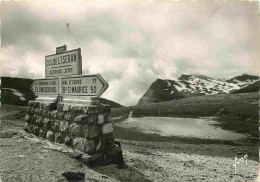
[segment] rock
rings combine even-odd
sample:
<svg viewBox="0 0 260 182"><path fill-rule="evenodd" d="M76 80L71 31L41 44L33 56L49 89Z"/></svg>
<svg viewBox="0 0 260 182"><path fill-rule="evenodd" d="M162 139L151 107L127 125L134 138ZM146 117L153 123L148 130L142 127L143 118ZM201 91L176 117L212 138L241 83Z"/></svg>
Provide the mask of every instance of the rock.
<svg viewBox="0 0 260 182"><path fill-rule="evenodd" d="M34 108L31 108L30 114L33 115L35 110Z"/></svg>
<svg viewBox="0 0 260 182"><path fill-rule="evenodd" d="M50 141L54 141L55 135L54 137L54 132L50 131L48 131L47 134L46 139Z"/></svg>
<svg viewBox="0 0 260 182"><path fill-rule="evenodd" d="M97 121L97 116L95 115L89 115L88 117L87 124L95 124Z"/></svg>
<svg viewBox="0 0 260 182"><path fill-rule="evenodd" d="M89 107L85 107L84 110L84 114L89 114L87 115L94 114L98 114L98 110L99 110L97 106L87 106Z"/></svg>
<svg viewBox="0 0 260 182"><path fill-rule="evenodd" d="M96 153L92 155L84 154L82 155L81 160L83 162L88 164L89 163L94 162L98 160L103 160L103 156L102 153Z"/></svg>
<svg viewBox="0 0 260 182"><path fill-rule="evenodd" d="M61 121L63 119L64 113L65 112L58 112L58 117Z"/></svg>
<svg viewBox="0 0 260 182"><path fill-rule="evenodd" d="M43 138L47 138L46 137L47 132L43 130L40 129L39 132L39 136Z"/></svg>
<svg viewBox="0 0 260 182"><path fill-rule="evenodd" d="M59 130L62 132L67 133L69 130L69 123L66 121L60 121Z"/></svg>
<svg viewBox="0 0 260 182"><path fill-rule="evenodd" d="M73 144L72 144L74 148L80 151L84 152L85 145L86 143L86 139L77 137L74 139L73 140Z"/></svg>
<svg viewBox="0 0 260 182"><path fill-rule="evenodd" d="M102 126L102 133L105 134L112 133L113 132L113 128L112 123L108 123Z"/></svg>
<svg viewBox="0 0 260 182"><path fill-rule="evenodd" d="M63 110L64 104L58 104L57 107L57 111L59 112L63 112Z"/></svg>
<svg viewBox="0 0 260 182"><path fill-rule="evenodd" d="M63 107L63 111L69 111L70 109L70 105L68 104L64 104Z"/></svg>
<svg viewBox="0 0 260 182"><path fill-rule="evenodd" d="M94 140L86 140L85 144L84 151L89 154L93 154L94 153L96 148L95 145Z"/></svg>
<svg viewBox="0 0 260 182"><path fill-rule="evenodd" d="M29 132L28 130L29 126L28 122L27 124L26 122L24 125L24 131Z"/></svg>
<svg viewBox="0 0 260 182"><path fill-rule="evenodd" d="M83 132L83 128L82 125L81 125L74 123L70 125L69 128L69 133L73 136L77 136L78 137L82 136L83 137L84 136Z"/></svg>
<svg viewBox="0 0 260 182"><path fill-rule="evenodd" d="M242 155L243 153L239 151L240 152L237 152L238 155Z"/></svg>
<svg viewBox="0 0 260 182"><path fill-rule="evenodd" d="M42 115L44 117L48 117L48 110L43 110Z"/></svg>
<svg viewBox="0 0 260 182"><path fill-rule="evenodd" d="M40 116L38 116L36 120L36 124L41 127L44 125L43 120L44 119Z"/></svg>
<svg viewBox="0 0 260 182"><path fill-rule="evenodd" d="M86 132L84 136L86 136L87 137L92 139L98 136L99 136L100 132L100 127L98 125L94 125L92 126L88 126L87 129L87 133ZM87 134L87 136L85 135Z"/></svg>
<svg viewBox="0 0 260 182"><path fill-rule="evenodd" d="M25 117L25 121L28 122L30 122L31 117L30 116L28 113Z"/></svg>
<svg viewBox="0 0 260 182"><path fill-rule="evenodd" d="M37 137L39 134L39 130L41 129L37 126L33 126L33 129L32 127L33 135L34 133Z"/></svg>
<svg viewBox="0 0 260 182"><path fill-rule="evenodd" d="M66 113L64 116L64 119L68 121L73 122L74 116L74 115L70 113Z"/></svg>
<svg viewBox="0 0 260 182"><path fill-rule="evenodd" d="M55 135L55 142L58 143L63 143L64 139L62 133L56 132Z"/></svg>
<svg viewBox="0 0 260 182"><path fill-rule="evenodd" d="M104 117L104 115L103 114L99 114L98 117L97 124L103 124L105 120Z"/></svg>
<svg viewBox="0 0 260 182"><path fill-rule="evenodd" d="M45 111L46 110L51 110L53 106L52 105L54 104L50 103L44 103L43 107Z"/></svg>
<svg viewBox="0 0 260 182"><path fill-rule="evenodd" d="M61 174L69 181L73 181L71 180L76 181L81 181L85 179L85 173L79 172L66 171L63 173Z"/></svg>
<svg viewBox="0 0 260 182"><path fill-rule="evenodd" d="M65 145L70 146L72 145L73 139L71 137L67 136L64 138L64 141Z"/></svg>
<svg viewBox="0 0 260 182"><path fill-rule="evenodd" d="M57 111L51 111L51 113L50 114L53 119L56 119L57 117Z"/></svg>
<svg viewBox="0 0 260 182"><path fill-rule="evenodd" d="M74 122L79 123L85 123L86 122L88 118L87 115L79 115L74 118Z"/></svg>
<svg viewBox="0 0 260 182"><path fill-rule="evenodd" d="M44 118L43 125L43 126L47 131L51 126L51 120L48 118Z"/></svg>
<svg viewBox="0 0 260 182"><path fill-rule="evenodd" d="M53 120L52 127L53 130L55 131L59 131L60 124L60 120L55 120L57 119Z"/></svg>

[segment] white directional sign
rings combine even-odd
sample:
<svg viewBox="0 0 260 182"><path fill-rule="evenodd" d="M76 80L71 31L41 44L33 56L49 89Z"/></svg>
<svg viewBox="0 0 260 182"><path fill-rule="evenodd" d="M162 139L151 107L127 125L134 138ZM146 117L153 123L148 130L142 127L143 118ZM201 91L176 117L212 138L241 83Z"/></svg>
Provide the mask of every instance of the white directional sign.
<svg viewBox="0 0 260 182"><path fill-rule="evenodd" d="M98 74L96 75L85 75L79 76L63 77L61 83L62 81L62 95L67 96L93 96L91 97L99 96L107 89L109 85L108 84L102 77L102 76Z"/></svg>
<svg viewBox="0 0 260 182"><path fill-rule="evenodd" d="M38 79L34 80L34 81L31 87L32 90L35 95L58 95L59 91L59 82L58 78L52 78L50 79Z"/></svg>
<svg viewBox="0 0 260 182"><path fill-rule="evenodd" d="M81 75L82 73L82 67L81 52L81 48L69 51L63 52L61 52L65 50L65 48L64 46L64 50L59 50L59 54L55 54L46 56L45 59L45 77L55 77L62 76L77 75Z"/></svg>

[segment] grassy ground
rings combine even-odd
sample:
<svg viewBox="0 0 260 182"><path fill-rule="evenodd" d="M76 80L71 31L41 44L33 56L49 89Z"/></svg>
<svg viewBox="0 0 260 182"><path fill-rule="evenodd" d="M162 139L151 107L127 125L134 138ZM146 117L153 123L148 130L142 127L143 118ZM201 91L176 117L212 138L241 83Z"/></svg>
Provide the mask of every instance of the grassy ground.
<svg viewBox="0 0 260 182"><path fill-rule="evenodd" d="M164 116L187 117L211 116L218 114L219 112L230 113L237 115L254 116L258 116L259 110L259 93L248 93L244 94L235 94L211 95L194 97L177 100L158 103L136 106L127 108L133 110L133 117L154 116ZM121 111L126 111L126 109Z"/></svg>

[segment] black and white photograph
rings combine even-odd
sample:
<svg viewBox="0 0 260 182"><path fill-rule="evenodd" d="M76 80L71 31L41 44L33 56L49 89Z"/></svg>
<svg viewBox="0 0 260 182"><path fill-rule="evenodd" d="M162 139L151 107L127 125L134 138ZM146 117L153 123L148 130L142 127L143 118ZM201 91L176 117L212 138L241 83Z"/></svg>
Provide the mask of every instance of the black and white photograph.
<svg viewBox="0 0 260 182"><path fill-rule="evenodd" d="M259 128L260 47L260 8L259 1L249 0L98 0L1 0L0 5L1 28L0 79L0 182L119 182L225 182L260 181L259 164Z"/></svg>

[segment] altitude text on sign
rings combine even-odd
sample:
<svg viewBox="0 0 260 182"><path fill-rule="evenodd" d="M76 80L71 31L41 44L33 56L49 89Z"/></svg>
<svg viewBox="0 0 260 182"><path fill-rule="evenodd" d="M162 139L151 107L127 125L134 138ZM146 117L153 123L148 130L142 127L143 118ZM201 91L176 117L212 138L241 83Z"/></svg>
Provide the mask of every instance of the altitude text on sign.
<svg viewBox="0 0 260 182"><path fill-rule="evenodd" d="M48 77L53 77L71 75L78 75L82 74L81 52L81 50L80 49L81 48L65 52L58 54L49 55L45 57L45 76Z"/></svg>
<svg viewBox="0 0 260 182"><path fill-rule="evenodd" d="M58 95L59 89L59 83L58 78L53 78L55 79L40 79L34 80L34 81L31 87L32 90L35 95Z"/></svg>
<svg viewBox="0 0 260 182"><path fill-rule="evenodd" d="M78 76L72 77L62 78L62 95L73 96L100 96L108 87L108 83L101 77L102 76L98 74L96 75L88 75Z"/></svg>

